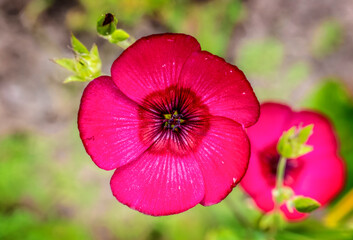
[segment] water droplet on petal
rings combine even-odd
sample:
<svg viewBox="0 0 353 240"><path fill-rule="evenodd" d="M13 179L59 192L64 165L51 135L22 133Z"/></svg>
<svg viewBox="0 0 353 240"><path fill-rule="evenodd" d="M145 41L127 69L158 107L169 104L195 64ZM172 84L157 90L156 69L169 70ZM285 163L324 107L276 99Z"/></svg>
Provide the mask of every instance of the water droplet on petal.
<svg viewBox="0 0 353 240"><path fill-rule="evenodd" d="M163 64L162 66L163 68L166 67L166 64Z"/></svg>
<svg viewBox="0 0 353 240"><path fill-rule="evenodd" d="M222 164L224 164L224 161L221 161Z"/></svg>
<svg viewBox="0 0 353 240"><path fill-rule="evenodd" d="M232 69L228 72L232 73L234 71Z"/></svg>
<svg viewBox="0 0 353 240"><path fill-rule="evenodd" d="M247 93L243 92L242 91L242 95L245 95Z"/></svg>
<svg viewBox="0 0 353 240"><path fill-rule="evenodd" d="M233 183L236 183L236 180L238 179L234 178L233 179Z"/></svg>
<svg viewBox="0 0 353 240"><path fill-rule="evenodd" d="M181 188L179 184L178 188L180 191Z"/></svg>

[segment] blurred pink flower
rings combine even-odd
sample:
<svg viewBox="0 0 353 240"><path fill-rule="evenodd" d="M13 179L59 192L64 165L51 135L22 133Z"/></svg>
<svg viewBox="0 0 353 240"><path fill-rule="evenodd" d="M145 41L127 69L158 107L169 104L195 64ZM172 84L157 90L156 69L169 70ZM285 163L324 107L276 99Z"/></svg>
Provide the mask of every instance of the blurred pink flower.
<svg viewBox="0 0 353 240"><path fill-rule="evenodd" d="M248 170L241 184L244 189L253 199L258 207L264 211L268 212L274 209L274 203L271 195L271 191L275 186L277 167L279 156L277 152L276 147L278 141L283 132L294 126L314 124L313 134L306 143L313 146L313 151L297 159L288 159L285 171L284 185L291 187L296 195L303 195L317 200L322 205L326 204L339 193L344 184L345 174L344 164L338 155L338 146L334 132L328 120L323 116L317 113L310 111L306 111L294 112L287 106L275 103L265 103L261 105L261 112L259 120L254 126L248 129L248 134L251 144L251 157ZM288 220L298 220L303 218L307 215L295 211L291 214L285 205L280 207Z"/></svg>
<svg viewBox="0 0 353 240"><path fill-rule="evenodd" d="M86 88L82 96L78 120L80 135L86 150L98 167L107 170L116 169L110 183L113 194L120 202L143 213L153 215L167 215L182 212L198 204L211 205L219 202L227 196L232 189L242 178L247 168L250 154L249 143L244 128L251 126L257 121L259 113L259 103L249 83L243 73L236 67L227 63L220 58L200 49L200 45L193 37L181 34L160 34L142 38L127 49L116 59L111 69L112 77L102 76L92 81Z"/></svg>

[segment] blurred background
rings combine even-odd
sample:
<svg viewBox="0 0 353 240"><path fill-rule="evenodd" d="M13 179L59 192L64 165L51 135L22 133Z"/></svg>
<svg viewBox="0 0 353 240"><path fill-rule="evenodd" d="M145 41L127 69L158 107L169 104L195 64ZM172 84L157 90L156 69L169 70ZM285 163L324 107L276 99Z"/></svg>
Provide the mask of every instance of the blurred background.
<svg viewBox="0 0 353 240"><path fill-rule="evenodd" d="M98 46L103 64L103 72L109 75L111 63L123 52L120 48L97 36L95 28L97 18L108 11L114 13L119 19L118 27L122 28L136 38L160 32L181 32L193 35L199 40L203 49L223 57L244 71L252 85L260 101L278 101L290 104L294 109L308 108L315 109L326 114L334 124L341 144L341 154L347 163L347 182L344 191L328 208L315 212L311 218L303 222L289 225L276 239L352 239L353 218L351 213L353 202L353 197L340 207L335 207L353 186L353 1L349 0L265 0L145 0L0 0L0 239L147 239L226 239L266 239L265 231L257 223L261 215L239 188L235 189L226 200L217 205L209 207L196 207L179 215L156 218L144 215L118 203L111 193L109 182L112 173L97 168L85 152L79 137L76 120L81 95L86 83L62 83L69 73L49 60L58 57L73 57L69 47L71 31L89 48L95 42ZM336 209L336 214L346 216L330 224L325 223L325 217L332 207Z"/></svg>

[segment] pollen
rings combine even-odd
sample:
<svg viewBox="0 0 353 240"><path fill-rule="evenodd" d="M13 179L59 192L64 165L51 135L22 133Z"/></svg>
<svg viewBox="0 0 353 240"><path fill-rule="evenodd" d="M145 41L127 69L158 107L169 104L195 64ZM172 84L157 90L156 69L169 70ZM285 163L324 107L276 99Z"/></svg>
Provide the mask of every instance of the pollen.
<svg viewBox="0 0 353 240"><path fill-rule="evenodd" d="M172 110L173 114L163 114L164 117L163 124L164 129L171 129L171 130L176 132L180 130L182 125L185 121L186 120L182 119L183 117L183 115L178 113L178 111L174 110L176 111L173 111Z"/></svg>

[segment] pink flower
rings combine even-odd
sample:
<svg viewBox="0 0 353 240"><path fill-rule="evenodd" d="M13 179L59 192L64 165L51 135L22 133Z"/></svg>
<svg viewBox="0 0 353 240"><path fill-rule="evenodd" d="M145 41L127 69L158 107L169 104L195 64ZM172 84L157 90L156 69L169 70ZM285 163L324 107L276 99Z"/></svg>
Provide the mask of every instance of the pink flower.
<svg viewBox="0 0 353 240"><path fill-rule="evenodd" d="M92 81L86 88L82 97L78 119L80 135L87 152L98 167L107 170L116 169L110 183L113 194L120 202L143 213L158 216L178 213L193 207L199 203L206 206L221 202L242 178L247 168L250 153L248 137L243 129L252 125L258 120L259 104L247 79L239 69L220 58L200 49L200 45L193 37L181 34L160 34L142 38L127 49L116 59L111 69L112 77L102 76Z"/></svg>
<svg viewBox="0 0 353 240"><path fill-rule="evenodd" d="M285 171L284 181L284 185L291 187L296 195L301 195L315 199L323 205L327 204L330 200L338 194L343 187L345 175L344 166L343 162L337 154L338 150L338 146L334 132L328 120L320 114L309 111L294 112L287 106L275 103L265 103L261 105L261 114L258 122L252 127L248 129L248 135L251 142L251 157L248 170L241 184L244 189L253 199L258 207L264 211L268 212L274 209L274 203L272 199L271 192L275 185L275 179L279 157L276 148L277 143L282 133L293 126L314 124L313 134L309 139L307 144L313 146L313 151L297 159L288 159ZM291 214L284 204L281 208L287 219L292 220L299 220L307 215L295 211Z"/></svg>

